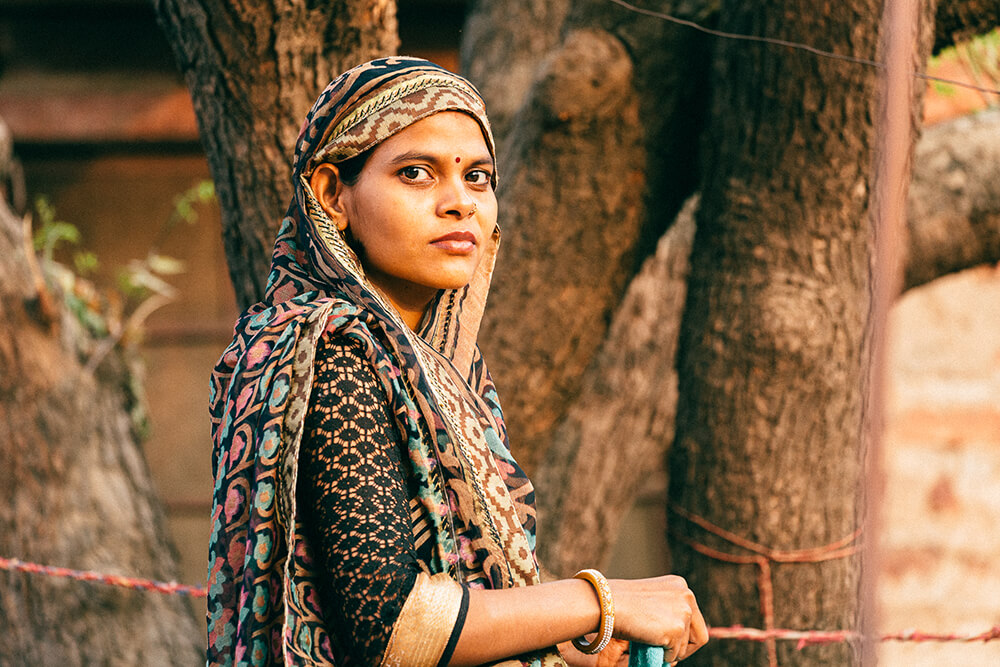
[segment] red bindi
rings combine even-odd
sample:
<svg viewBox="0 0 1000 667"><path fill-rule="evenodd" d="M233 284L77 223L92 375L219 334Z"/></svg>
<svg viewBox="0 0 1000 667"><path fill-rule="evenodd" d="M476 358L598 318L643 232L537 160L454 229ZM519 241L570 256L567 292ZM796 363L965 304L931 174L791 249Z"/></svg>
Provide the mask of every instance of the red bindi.
<svg viewBox="0 0 1000 667"><path fill-rule="evenodd" d="M460 163L461 162L461 158L460 157L456 157L455 160L456 163Z"/></svg>

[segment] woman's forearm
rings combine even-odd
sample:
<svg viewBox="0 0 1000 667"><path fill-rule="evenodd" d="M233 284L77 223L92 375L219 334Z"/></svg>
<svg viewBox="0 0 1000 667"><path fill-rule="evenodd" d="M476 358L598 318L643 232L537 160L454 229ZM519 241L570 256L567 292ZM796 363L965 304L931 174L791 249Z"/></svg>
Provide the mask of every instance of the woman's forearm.
<svg viewBox="0 0 1000 667"><path fill-rule="evenodd" d="M547 647L597 630L600 618L600 608L597 596L589 583L579 579L568 579L533 586L496 590L470 590L468 610L463 628L455 647L450 663L457 666L476 665Z"/></svg>
<svg viewBox="0 0 1000 667"><path fill-rule="evenodd" d="M453 665L476 665L555 645L597 630L600 620L600 606L596 593L589 583L580 579L569 579L529 587L494 590L470 590L466 620L452 655ZM666 576L635 580L609 580L614 607L614 637L665 648L668 663L683 659L708 642L708 629L693 594L682 577Z"/></svg>

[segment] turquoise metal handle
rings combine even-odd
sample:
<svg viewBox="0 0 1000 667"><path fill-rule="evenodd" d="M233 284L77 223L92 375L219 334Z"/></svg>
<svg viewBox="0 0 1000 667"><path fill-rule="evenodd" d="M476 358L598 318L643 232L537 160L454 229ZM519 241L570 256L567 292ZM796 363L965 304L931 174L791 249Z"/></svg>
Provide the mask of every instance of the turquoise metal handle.
<svg viewBox="0 0 1000 667"><path fill-rule="evenodd" d="M659 646L652 646L635 642L631 642L629 652L629 667L662 667L664 663L664 648Z"/></svg>

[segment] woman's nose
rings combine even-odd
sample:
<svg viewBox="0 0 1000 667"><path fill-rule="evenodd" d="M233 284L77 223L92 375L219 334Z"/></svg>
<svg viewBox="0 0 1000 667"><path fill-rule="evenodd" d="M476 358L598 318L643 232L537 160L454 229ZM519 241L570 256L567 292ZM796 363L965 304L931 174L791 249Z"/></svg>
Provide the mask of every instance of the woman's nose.
<svg viewBox="0 0 1000 667"><path fill-rule="evenodd" d="M463 219L472 215L476 210L476 203L468 190L464 178L449 179L443 184L437 212L442 216Z"/></svg>

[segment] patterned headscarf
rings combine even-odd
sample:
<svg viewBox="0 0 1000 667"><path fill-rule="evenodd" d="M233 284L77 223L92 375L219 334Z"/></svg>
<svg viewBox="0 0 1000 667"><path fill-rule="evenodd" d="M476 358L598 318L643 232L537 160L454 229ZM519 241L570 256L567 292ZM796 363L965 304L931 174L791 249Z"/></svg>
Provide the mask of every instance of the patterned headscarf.
<svg viewBox="0 0 1000 667"><path fill-rule="evenodd" d="M324 90L308 115L298 140L293 173L294 196L276 240L265 299L247 310L237 322L235 337L212 374L211 401L215 487L209 569L208 664L333 664L329 638L315 590L316 575L296 506L297 465L318 340L325 335L360 342L389 400L388 410L403 438L418 495L436 534L432 570L471 586L498 588L535 584L533 491L527 479L517 474L508 450L499 402L475 342L500 236L497 229L469 286L440 291L415 333L408 328L382 294L365 278L363 266L316 201L307 178L318 162L340 162L366 151L416 121L442 111L461 111L478 120L491 155L495 148L481 97L468 81L424 60L398 57L372 61L344 73ZM527 664L554 664L552 655L529 660ZM467 528L460 537L454 530L456 517Z"/></svg>

